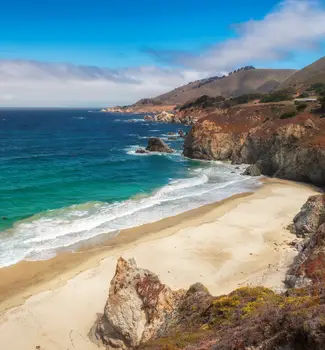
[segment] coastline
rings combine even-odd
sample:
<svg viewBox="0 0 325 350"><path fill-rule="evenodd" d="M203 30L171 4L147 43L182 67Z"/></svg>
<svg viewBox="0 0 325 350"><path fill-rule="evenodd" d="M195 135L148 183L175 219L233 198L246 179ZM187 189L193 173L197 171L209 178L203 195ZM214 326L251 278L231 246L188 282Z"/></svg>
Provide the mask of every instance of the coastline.
<svg viewBox="0 0 325 350"><path fill-rule="evenodd" d="M289 244L295 237L286 228L307 198L318 191L311 186L277 179L263 179L264 185L254 192L236 195L217 203L211 204L153 223L121 231L118 236L101 244L82 248L74 253L62 253L49 261L23 262L0 270L0 345L5 349L11 341L11 349L30 348L40 345L42 349L65 349L72 345L79 349L96 349L97 346L89 342L87 334L96 317L96 313L102 312L107 296L109 282L114 273L117 257L135 258L139 266L149 269L158 274L162 281L174 289L187 288L194 282L203 282L213 295L223 294L243 285L260 285L281 289L283 277L288 266L297 252ZM14 335L24 331L24 340L15 339Z"/></svg>

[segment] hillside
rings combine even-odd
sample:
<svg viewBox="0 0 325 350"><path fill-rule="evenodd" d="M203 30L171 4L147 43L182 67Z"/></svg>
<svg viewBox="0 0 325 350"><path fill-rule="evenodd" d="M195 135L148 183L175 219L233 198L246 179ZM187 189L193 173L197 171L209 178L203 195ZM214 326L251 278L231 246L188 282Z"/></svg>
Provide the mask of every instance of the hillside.
<svg viewBox="0 0 325 350"><path fill-rule="evenodd" d="M251 69L247 70L241 70L225 77L214 77L193 82L175 89L169 92L149 100L153 105L157 104L172 105L179 105L204 95L215 97L219 95L226 97L238 96L244 94L256 92L266 93L276 88L290 76L295 73L295 70L287 69ZM144 100L148 105L148 99L138 101L135 105L142 105Z"/></svg>
<svg viewBox="0 0 325 350"><path fill-rule="evenodd" d="M303 89L307 88L311 85L317 83L325 83L325 57L322 58L300 70L296 72L283 82L278 88L289 88L291 87L297 89Z"/></svg>

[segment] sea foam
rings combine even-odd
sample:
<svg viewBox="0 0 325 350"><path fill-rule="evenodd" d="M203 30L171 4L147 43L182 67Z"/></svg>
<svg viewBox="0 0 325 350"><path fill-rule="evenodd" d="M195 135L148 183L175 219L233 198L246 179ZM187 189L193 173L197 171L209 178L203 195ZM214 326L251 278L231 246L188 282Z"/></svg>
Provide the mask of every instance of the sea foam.
<svg viewBox="0 0 325 350"><path fill-rule="evenodd" d="M115 236L120 230L152 222L229 197L234 194L254 189L259 185L258 178L254 178L240 175L244 167L236 167L222 163L212 162L210 163L202 163L202 167L194 170L189 170L189 177L181 179L171 179L168 184L151 193L138 195L125 201L111 203L99 202L89 202L60 209L43 212L21 221L16 222L13 227L3 232L0 250L0 266L6 266L16 263L21 260L34 260L47 259L55 255L57 251L64 249L72 250L84 242L101 237L107 238ZM136 146L132 146L132 150L129 149L130 154L134 154Z"/></svg>

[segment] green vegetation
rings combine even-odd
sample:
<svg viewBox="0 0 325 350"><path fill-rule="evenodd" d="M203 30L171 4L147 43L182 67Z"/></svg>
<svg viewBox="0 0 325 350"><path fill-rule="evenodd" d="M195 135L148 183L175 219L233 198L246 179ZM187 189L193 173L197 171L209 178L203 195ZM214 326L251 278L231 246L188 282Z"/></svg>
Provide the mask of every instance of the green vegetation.
<svg viewBox="0 0 325 350"><path fill-rule="evenodd" d="M295 101L296 108L298 112L300 112L304 111L307 107L308 106L307 103L303 102Z"/></svg>
<svg viewBox="0 0 325 350"><path fill-rule="evenodd" d="M263 96L262 94L256 93L250 93L252 94L247 94L241 95L237 97L231 98L228 102L232 105L243 104L256 100L260 100Z"/></svg>
<svg viewBox="0 0 325 350"><path fill-rule="evenodd" d="M193 101L186 103L179 108L180 111L190 108L203 108L216 107L226 99L222 96L212 97L205 95L204 95L200 97Z"/></svg>
<svg viewBox="0 0 325 350"><path fill-rule="evenodd" d="M227 295L205 299L201 294L197 294L186 307L182 306L184 316L179 323L174 324L166 336L150 341L139 349L154 350L177 350L187 348L202 348L198 345L206 344L208 349L213 343L215 349L231 349L238 350L255 346L265 342L269 345L268 349L282 348L303 349L321 349L321 347L313 347L314 344L322 344L324 339L325 319L324 315L325 299L319 296L323 288L314 286L309 289L292 289L283 294L278 294L267 288L261 287L246 287L240 288Z"/></svg>
<svg viewBox="0 0 325 350"><path fill-rule="evenodd" d="M314 92L318 95L324 95L325 93L325 84L323 83L316 83L312 85L306 90L309 91L316 91Z"/></svg>
<svg viewBox="0 0 325 350"><path fill-rule="evenodd" d="M296 110L291 110L293 111L288 111L284 113L280 116L280 119L287 119L295 117L297 113Z"/></svg>
<svg viewBox="0 0 325 350"><path fill-rule="evenodd" d="M321 107L321 111L325 111L325 92L321 95L320 96L318 100L321 106L320 109Z"/></svg>
<svg viewBox="0 0 325 350"><path fill-rule="evenodd" d="M293 91L290 89L285 89L281 90L275 91L265 95L264 96L260 101L260 102L264 103L275 102L279 102L283 101L292 100L293 98Z"/></svg>

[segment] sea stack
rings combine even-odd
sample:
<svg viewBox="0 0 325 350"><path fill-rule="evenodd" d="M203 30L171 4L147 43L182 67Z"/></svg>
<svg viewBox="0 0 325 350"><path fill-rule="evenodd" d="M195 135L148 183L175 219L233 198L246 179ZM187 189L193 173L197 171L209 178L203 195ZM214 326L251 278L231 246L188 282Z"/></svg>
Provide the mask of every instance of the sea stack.
<svg viewBox="0 0 325 350"><path fill-rule="evenodd" d="M159 138L153 137L152 137L148 140L148 144L146 150L148 151L155 152L172 153L174 152L164 141Z"/></svg>

